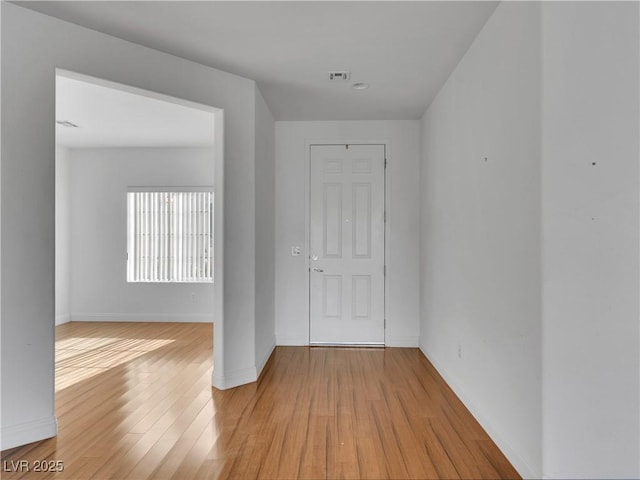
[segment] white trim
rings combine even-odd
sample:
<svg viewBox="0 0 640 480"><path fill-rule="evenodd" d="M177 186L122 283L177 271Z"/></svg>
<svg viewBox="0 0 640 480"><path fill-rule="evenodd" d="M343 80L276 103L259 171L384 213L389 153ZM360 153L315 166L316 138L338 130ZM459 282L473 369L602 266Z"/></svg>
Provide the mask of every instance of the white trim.
<svg viewBox="0 0 640 480"><path fill-rule="evenodd" d="M276 348L275 339L274 337L273 343L269 346L256 366L239 370L233 371L226 375L222 376L217 374L218 370L214 370L212 377L212 386L220 390L225 390L252 383L257 381L265 366Z"/></svg>
<svg viewBox="0 0 640 480"><path fill-rule="evenodd" d="M215 370L212 376L212 386L220 390L224 390L255 382L258 377L257 371L255 367L251 367L230 372L226 375L222 376L217 375Z"/></svg>
<svg viewBox="0 0 640 480"><path fill-rule="evenodd" d="M280 335L276 335L276 344L279 346L309 346L309 336L302 335L294 336Z"/></svg>
<svg viewBox="0 0 640 480"><path fill-rule="evenodd" d="M4 426L0 428L0 450L4 450L49 438L56 437L58 430L58 423L55 415L37 420L9 426Z"/></svg>
<svg viewBox="0 0 640 480"><path fill-rule="evenodd" d="M213 314L176 314L154 313L137 313L133 314L121 313L72 313L70 317L70 321L75 322L150 322L163 323L167 322L178 323L213 323Z"/></svg>
<svg viewBox="0 0 640 480"><path fill-rule="evenodd" d="M307 254L305 258L305 284L306 288L305 303L306 321L305 325L306 331L305 343L292 345L310 345L310 261L308 252L310 252L310 166L311 157L310 150L311 145L383 145L385 158L384 181L384 200L386 216L386 221L384 225L384 263L388 270L388 261L390 257L390 223L389 184L389 175L390 169L386 168L387 163L391 158L391 141L387 139L330 138L325 139L305 139L305 245ZM384 315L386 319L388 301L387 276L384 277ZM291 345L289 344L278 341L278 345ZM385 323L385 346L387 343ZM286 337L280 337L285 341Z"/></svg>
<svg viewBox="0 0 640 480"><path fill-rule="evenodd" d="M65 323L69 323L71 320L71 315L69 314L64 314L60 315L55 316L55 325L60 325Z"/></svg>
<svg viewBox="0 0 640 480"><path fill-rule="evenodd" d="M387 347L412 348L419 348L419 336L393 336L389 335L385 337L385 343Z"/></svg>
<svg viewBox="0 0 640 480"><path fill-rule="evenodd" d="M256 370L257 374L256 377L258 378L262 372L266 364L270 358L274 351L276 347L275 337L273 337L270 345L269 346L260 357L258 357L256 364Z"/></svg>
<svg viewBox="0 0 640 480"><path fill-rule="evenodd" d="M224 200L225 196L224 189L225 177L224 146L225 119L223 110L219 109L215 112L214 127L214 228L213 236L214 240L214 295L213 358L212 385L216 385L214 379L220 372L224 372L224 282L224 218Z"/></svg>
<svg viewBox="0 0 640 480"><path fill-rule="evenodd" d="M523 478L536 479L542 478L542 472L538 472L534 471L499 433L493 427L493 423L491 419L485 416L477 406L471 401L466 393L462 383L457 382L447 371L436 358L426 353L426 347L421 344L419 349L431 363L447 384L461 401L498 447L518 472Z"/></svg>

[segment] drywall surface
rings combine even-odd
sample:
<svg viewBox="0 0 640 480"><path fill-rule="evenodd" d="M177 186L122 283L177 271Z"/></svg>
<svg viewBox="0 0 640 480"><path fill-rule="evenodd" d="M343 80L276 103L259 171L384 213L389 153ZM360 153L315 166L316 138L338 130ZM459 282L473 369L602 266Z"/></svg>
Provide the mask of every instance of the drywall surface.
<svg viewBox="0 0 640 480"><path fill-rule="evenodd" d="M417 346L419 331L418 321L419 195L418 173L419 167L420 121L403 121L276 122L276 244L276 298L275 302L276 320L276 337L278 345L308 345L309 339L307 240L306 202L307 196L308 156L306 150L309 143L386 143L388 163L386 171L387 216L386 261L387 268L386 285L386 326L385 341L388 346ZM302 255L294 257L290 254L292 245L301 247Z"/></svg>
<svg viewBox="0 0 640 480"><path fill-rule="evenodd" d="M224 109L224 168L216 166L216 192L225 197L215 202L223 211L216 211L217 221L224 222L224 252L216 251L217 278L224 277L214 287L216 294L214 322L214 384L223 388L256 380L255 343L245 332L254 330L255 238L254 159L255 82L33 12L6 2L1 2L2 14L2 73L1 232L2 292L1 305L2 327L2 421L1 436L3 449L55 435L54 388L55 134L55 81L56 67Z"/></svg>
<svg viewBox="0 0 640 480"><path fill-rule="evenodd" d="M55 289L55 325L69 322L71 318L70 294L71 290L71 252L70 217L70 151L66 148L57 144L55 158Z"/></svg>
<svg viewBox="0 0 640 480"><path fill-rule="evenodd" d="M640 454L639 255L639 103L639 6L637 2L547 2L542 7L543 58L542 198L543 212L543 442L544 476L549 478L640 478Z"/></svg>
<svg viewBox="0 0 640 480"><path fill-rule="evenodd" d="M509 2L500 4L423 117L421 192L421 316L420 347L522 475L534 477L541 476L541 443L540 222L540 24L539 3Z"/></svg>
<svg viewBox="0 0 640 480"><path fill-rule="evenodd" d="M260 91L256 89L255 107L256 111L255 169L256 183L255 203L256 233L255 246L256 250L255 303L255 350L257 370L259 374L276 345L275 338L275 227L275 129L273 117Z"/></svg>
<svg viewBox="0 0 640 480"><path fill-rule="evenodd" d="M181 187L214 186L214 158L212 149L204 148L99 148L95 149L71 149L71 179L70 184L71 202L70 235L72 247L71 258L71 320L76 321L142 321L213 322L214 284L198 283L128 283L126 277L127 255L127 188L132 187Z"/></svg>

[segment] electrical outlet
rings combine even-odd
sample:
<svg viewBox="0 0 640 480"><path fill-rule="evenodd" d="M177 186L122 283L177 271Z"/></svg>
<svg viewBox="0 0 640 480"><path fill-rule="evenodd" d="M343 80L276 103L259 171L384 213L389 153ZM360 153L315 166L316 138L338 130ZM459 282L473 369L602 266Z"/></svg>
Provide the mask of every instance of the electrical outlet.
<svg viewBox="0 0 640 480"><path fill-rule="evenodd" d="M457 355L458 353L458 358L461 359L462 357L462 349L461 344L458 344L458 350Z"/></svg>

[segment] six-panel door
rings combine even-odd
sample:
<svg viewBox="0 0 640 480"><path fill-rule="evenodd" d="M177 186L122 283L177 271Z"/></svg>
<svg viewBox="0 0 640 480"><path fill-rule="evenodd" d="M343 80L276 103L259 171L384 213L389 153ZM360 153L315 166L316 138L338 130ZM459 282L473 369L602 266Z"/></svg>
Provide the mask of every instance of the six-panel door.
<svg viewBox="0 0 640 480"><path fill-rule="evenodd" d="M384 145L312 145L310 160L310 338L311 344L384 344Z"/></svg>

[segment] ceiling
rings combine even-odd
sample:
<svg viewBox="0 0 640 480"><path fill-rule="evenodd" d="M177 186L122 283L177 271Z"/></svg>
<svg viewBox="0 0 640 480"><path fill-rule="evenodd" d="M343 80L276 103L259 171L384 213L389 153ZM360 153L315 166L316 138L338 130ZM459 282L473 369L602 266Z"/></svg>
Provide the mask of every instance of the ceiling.
<svg viewBox="0 0 640 480"><path fill-rule="evenodd" d="M19 1L14 3L83 26L222 70L256 80L276 120L320 120L419 119L494 10L498 2L469 1L149 1ZM327 80L329 70L346 70L351 72L351 81L332 83ZM371 88L359 91L350 88L353 82L367 82Z"/></svg>
<svg viewBox="0 0 640 480"><path fill-rule="evenodd" d="M116 88L112 88L60 75L56 76L56 121L68 121L78 126L75 128L56 124L56 144L72 148L103 147L207 147L213 145L214 133L214 113Z"/></svg>

